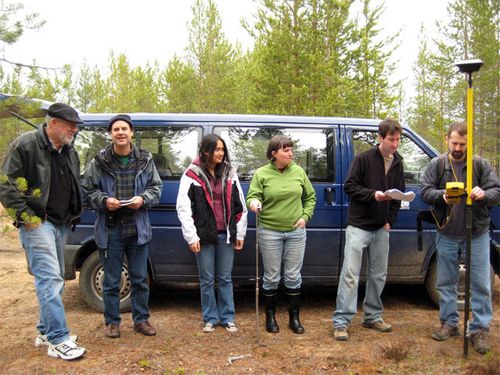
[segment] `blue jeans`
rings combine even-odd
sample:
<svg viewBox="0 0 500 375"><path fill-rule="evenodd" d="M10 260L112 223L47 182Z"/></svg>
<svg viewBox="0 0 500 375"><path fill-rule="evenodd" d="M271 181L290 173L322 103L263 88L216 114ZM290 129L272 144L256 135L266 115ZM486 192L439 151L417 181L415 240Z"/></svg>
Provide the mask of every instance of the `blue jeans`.
<svg viewBox="0 0 500 375"><path fill-rule="evenodd" d="M39 304L39 320L37 328L41 334L47 335L48 341L52 344L56 345L69 339L69 330L66 324L66 320L62 297L64 286L64 246L66 242L68 226L64 225L56 225L50 222L46 221L40 226L32 230L28 230L23 226L20 227L20 239L23 247L26 251L28 261L31 271L34 275L36 292Z"/></svg>
<svg viewBox="0 0 500 375"><path fill-rule="evenodd" d="M149 243L141 245L137 245L137 236L123 238L121 234L121 228L120 225L112 228L108 228L108 249L99 249L101 262L104 269L103 296L105 324L118 324L121 322L120 311L120 286L122 267L124 256L127 256L129 276L131 284L131 301L132 317L135 324L139 324L148 320L150 315L148 306L149 294L149 287L147 281L147 264Z"/></svg>
<svg viewBox="0 0 500 375"><path fill-rule="evenodd" d="M335 328L346 327L351 324L352 320L356 313L360 270L361 270L363 252L367 248L367 276L365 297L363 303L363 321L369 323L382 320L383 305L380 297L386 282L389 247L389 232L383 228L372 231L368 231L349 225L346 229L346 240L344 252L344 260L339 282L336 301L336 309L333 315L333 324Z"/></svg>
<svg viewBox="0 0 500 375"><path fill-rule="evenodd" d="M437 274L436 287L440 297L439 302L439 317L442 322L454 327L458 325L459 321L459 315L457 309L457 295L456 288L459 272L459 265L461 254L465 256L466 244L466 240L456 240L437 233L436 237L437 259ZM489 329L489 325L492 318L492 311L490 277L489 246L489 233L484 234L472 239L471 246L471 299L472 321L470 321L469 332L472 333L481 328Z"/></svg>
<svg viewBox="0 0 500 375"><path fill-rule="evenodd" d="M300 289L302 280L301 277L301 271L304 257L306 240L306 228L297 228L288 232L276 231L260 227L259 229L259 245L264 269L263 282L263 289L269 291L278 289L279 284L281 277L281 266L283 261L284 284L287 289Z"/></svg>
<svg viewBox="0 0 500 375"><path fill-rule="evenodd" d="M233 294L232 273L234 257L233 243L226 243L226 234L218 234L218 245L208 244L202 244L200 252L196 253L196 257L199 274L202 314L204 323L209 322L213 324L219 323L224 325L230 322L234 322L235 312ZM214 283L215 279L215 275L217 275L218 297L216 301Z"/></svg>

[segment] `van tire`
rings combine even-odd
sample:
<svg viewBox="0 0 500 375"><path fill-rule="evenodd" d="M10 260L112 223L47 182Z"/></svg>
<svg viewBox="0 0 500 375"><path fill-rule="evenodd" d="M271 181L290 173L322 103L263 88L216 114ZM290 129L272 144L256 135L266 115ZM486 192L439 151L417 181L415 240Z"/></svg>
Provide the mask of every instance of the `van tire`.
<svg viewBox="0 0 500 375"><path fill-rule="evenodd" d="M435 257L430 264L425 282L425 286L428 293L432 301L439 307L439 294L436 288L437 268L437 260ZM463 311L465 304L464 288L465 280L465 265L460 263L459 287L458 289L462 291L459 295L457 299L458 310ZM490 264L490 274L491 290L493 290L495 279L495 274L492 266ZM493 299L493 292L492 297Z"/></svg>
<svg viewBox="0 0 500 375"><path fill-rule="evenodd" d="M104 306L102 296L102 286L104 278L104 271L100 261L99 252L95 250L84 262L80 270L79 281L79 286L86 302L94 309L100 312L104 312ZM122 271L120 287L120 312L127 312L131 311L131 287L128 275L128 268L125 262L122 267Z"/></svg>

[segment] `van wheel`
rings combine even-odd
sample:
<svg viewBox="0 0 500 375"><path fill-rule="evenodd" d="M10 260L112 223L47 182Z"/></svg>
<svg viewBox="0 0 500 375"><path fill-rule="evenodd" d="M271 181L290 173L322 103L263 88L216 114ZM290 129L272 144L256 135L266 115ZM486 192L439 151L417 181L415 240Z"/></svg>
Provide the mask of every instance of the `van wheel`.
<svg viewBox="0 0 500 375"><path fill-rule="evenodd" d="M104 270L101 264L98 251L95 251L87 258L80 269L79 282L80 289L84 296L85 300L91 307L100 312L104 312L104 307L102 295L102 291L104 279ZM131 309L131 302L130 298L131 294L131 286L128 274L128 268L126 263L124 263L122 269L120 287L120 312L129 312Z"/></svg>
<svg viewBox="0 0 500 375"><path fill-rule="evenodd" d="M437 268L437 260L433 259L428 270L427 275L425 282L425 286L428 293L432 301L439 307L439 294L436 288ZM460 311L464 310L465 302L465 264L461 263L459 266L459 279L457 287L457 306ZM490 264L490 278L491 288L492 290L494 285L495 279L495 274L493 269Z"/></svg>

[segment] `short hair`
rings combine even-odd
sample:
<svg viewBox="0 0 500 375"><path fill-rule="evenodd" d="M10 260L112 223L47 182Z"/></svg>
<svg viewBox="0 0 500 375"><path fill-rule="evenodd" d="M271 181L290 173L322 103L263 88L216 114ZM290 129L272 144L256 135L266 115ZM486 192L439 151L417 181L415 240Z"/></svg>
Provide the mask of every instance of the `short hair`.
<svg viewBox="0 0 500 375"><path fill-rule="evenodd" d="M288 137L284 135L280 134L272 137L268 144L268 146L266 154L267 159L271 161L274 161L274 157L272 154L273 151L277 151L283 148L289 147L293 147L293 141Z"/></svg>
<svg viewBox="0 0 500 375"><path fill-rule="evenodd" d="M397 133L402 134L402 128L398 121L395 120L390 118L388 118L380 122L378 129L378 133L383 140L388 135L390 135Z"/></svg>
<svg viewBox="0 0 500 375"><path fill-rule="evenodd" d="M467 126L465 122L455 122L450 125L447 132L447 137L450 137L452 132L456 132L462 137L467 135Z"/></svg>

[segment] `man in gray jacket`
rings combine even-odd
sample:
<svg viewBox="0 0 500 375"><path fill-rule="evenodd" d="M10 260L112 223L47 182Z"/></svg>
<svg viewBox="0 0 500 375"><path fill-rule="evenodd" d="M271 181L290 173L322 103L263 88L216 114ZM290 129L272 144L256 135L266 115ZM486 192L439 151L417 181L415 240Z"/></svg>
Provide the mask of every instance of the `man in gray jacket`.
<svg viewBox="0 0 500 375"><path fill-rule="evenodd" d="M135 331L147 336L156 335L156 331L149 321L150 314L148 305L149 293L147 264L149 243L152 236L151 226L147 215L147 209L159 204L162 188L162 182L153 161L151 153L140 149L132 143L134 125L130 117L124 114L114 116L107 126L113 141L93 159L85 173L82 185L85 202L98 213L95 225L95 237L104 271L103 294L105 326L105 337L116 338L120 336L120 282L124 256L127 257L129 275L132 287L131 293L132 313Z"/></svg>
<svg viewBox="0 0 500 375"><path fill-rule="evenodd" d="M460 256L465 253L466 242L465 223L465 197L455 201L446 195L446 182L466 182L466 174L467 128L465 122L451 124L446 137L449 152L432 160L422 178L422 199L431 206L433 215L436 221L437 276L436 287L439 293L439 316L442 326L432 334L432 338L438 341L444 341L450 337L459 335L456 286L458 278ZM489 208L500 204L500 183L490 164L480 157L473 157L473 190L468 193L472 201L472 228L471 281L471 297L472 319L469 326L469 334L475 350L483 355L490 350L487 340L492 313L490 274L490 265Z"/></svg>
<svg viewBox="0 0 500 375"><path fill-rule="evenodd" d="M78 222L82 211L79 158L72 145L74 137L77 132L77 124L81 123L78 113L71 107L62 103L55 103L49 107L46 122L36 130L22 134L13 142L3 165L3 173L6 177L0 184L0 200L18 228L22 245L26 252L28 263L34 278L36 292L39 304L40 319L37 325L39 333L35 340L35 347L47 347L49 356L69 360L75 359L84 355L86 350L75 343L77 337L69 335L62 298L64 283L64 247L70 227Z"/></svg>

